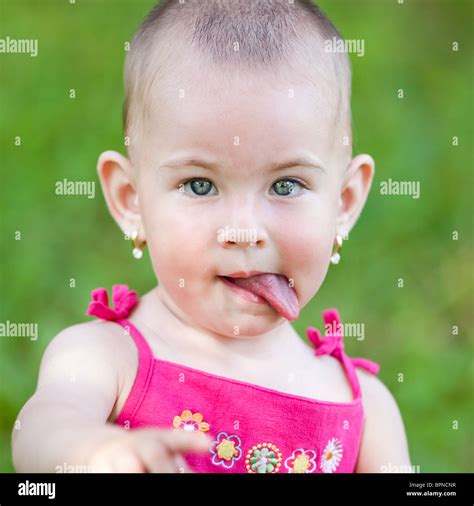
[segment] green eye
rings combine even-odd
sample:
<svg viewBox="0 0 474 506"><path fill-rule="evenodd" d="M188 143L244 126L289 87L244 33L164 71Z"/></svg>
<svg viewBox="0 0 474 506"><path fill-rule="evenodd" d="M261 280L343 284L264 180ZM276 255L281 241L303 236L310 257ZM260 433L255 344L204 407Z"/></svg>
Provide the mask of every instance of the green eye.
<svg viewBox="0 0 474 506"><path fill-rule="evenodd" d="M196 195L200 196L204 196L208 195L211 190L213 186L212 182L208 180L204 179L192 179L194 180L189 180L182 184L185 189L187 185L190 185L192 192Z"/></svg>
<svg viewBox="0 0 474 506"><path fill-rule="evenodd" d="M285 196L292 195L296 190L297 186L303 187L300 182L290 179L284 179L274 183L273 187L276 193L281 196Z"/></svg>
<svg viewBox="0 0 474 506"><path fill-rule="evenodd" d="M215 188L212 182L206 179L195 178L184 182L182 186L185 192L188 185L189 185L193 194L197 196L204 196L216 194L218 192L210 193L213 188ZM296 194L298 190L298 187L302 188L306 187L301 183L292 179L282 179L273 184L272 187L278 196L290 196Z"/></svg>

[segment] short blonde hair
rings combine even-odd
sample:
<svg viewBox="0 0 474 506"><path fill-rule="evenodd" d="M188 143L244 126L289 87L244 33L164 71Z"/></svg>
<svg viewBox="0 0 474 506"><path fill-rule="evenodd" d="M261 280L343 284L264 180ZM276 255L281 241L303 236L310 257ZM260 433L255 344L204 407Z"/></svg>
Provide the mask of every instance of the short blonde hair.
<svg viewBox="0 0 474 506"><path fill-rule="evenodd" d="M171 84L170 77L180 72L179 59L186 54L189 58L190 50L203 59L204 63L220 70L221 76L233 71L256 73L268 73L270 82L275 79L275 73L284 70L291 73L299 67L299 74L312 84L324 88L324 100L336 110L337 124L342 124L343 132L351 138L351 114L350 110L351 78L350 61L346 53L324 53L324 40L332 39L342 40L342 36L323 12L309 0L162 0L150 11L134 35L125 63L125 96L123 112L124 133L133 146L138 134L138 124L147 118L150 109L149 98L151 90L158 82Z"/></svg>

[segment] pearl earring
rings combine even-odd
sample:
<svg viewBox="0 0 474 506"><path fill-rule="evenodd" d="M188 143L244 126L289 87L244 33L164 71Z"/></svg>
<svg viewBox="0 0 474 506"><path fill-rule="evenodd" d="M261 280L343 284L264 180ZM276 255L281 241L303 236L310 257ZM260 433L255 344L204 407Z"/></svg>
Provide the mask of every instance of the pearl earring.
<svg viewBox="0 0 474 506"><path fill-rule="evenodd" d="M343 242L342 236L338 234L335 239L335 248L331 257L330 260L332 264L338 264L340 260L340 256L339 252L342 246L342 242Z"/></svg>
<svg viewBox="0 0 474 506"><path fill-rule="evenodd" d="M137 239L138 235L138 231L136 231L132 234L131 238L133 242L133 247L132 254L135 259L141 259L143 255L143 250L146 245L146 241L138 241Z"/></svg>

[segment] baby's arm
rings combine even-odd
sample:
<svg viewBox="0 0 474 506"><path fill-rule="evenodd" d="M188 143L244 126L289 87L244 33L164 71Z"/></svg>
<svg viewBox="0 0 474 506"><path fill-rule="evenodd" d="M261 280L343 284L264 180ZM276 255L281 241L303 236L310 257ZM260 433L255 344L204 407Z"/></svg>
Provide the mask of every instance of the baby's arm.
<svg viewBox="0 0 474 506"><path fill-rule="evenodd" d="M12 440L14 466L17 472L57 472L57 466L81 469L89 465L92 472L108 469L112 471L130 472L163 471L178 472L178 466L186 468L180 454L185 451L201 451L208 448L207 438L199 439L181 431L174 433L170 430L150 429L126 430L107 422L118 396L120 376L119 372L124 360L124 349L116 332L112 332L108 323L94 322L70 327L56 336L48 346L42 359L37 389L18 415L19 427L14 429Z"/></svg>
<svg viewBox="0 0 474 506"><path fill-rule="evenodd" d="M356 472L361 473L402 472L410 472L411 467L407 441L403 421L397 403L388 389L377 377L359 369L357 371L361 387L365 414L366 418Z"/></svg>

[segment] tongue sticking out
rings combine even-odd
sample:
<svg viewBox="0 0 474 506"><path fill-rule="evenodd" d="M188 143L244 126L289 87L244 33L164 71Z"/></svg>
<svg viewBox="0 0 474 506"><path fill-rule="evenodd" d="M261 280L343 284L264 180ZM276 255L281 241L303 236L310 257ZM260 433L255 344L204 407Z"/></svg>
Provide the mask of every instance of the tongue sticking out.
<svg viewBox="0 0 474 506"><path fill-rule="evenodd" d="M263 273L246 278L227 278L237 285L264 298L272 307L284 317L289 320L297 320L299 313L299 305L295 290L289 286L288 280L285 276L267 273Z"/></svg>

